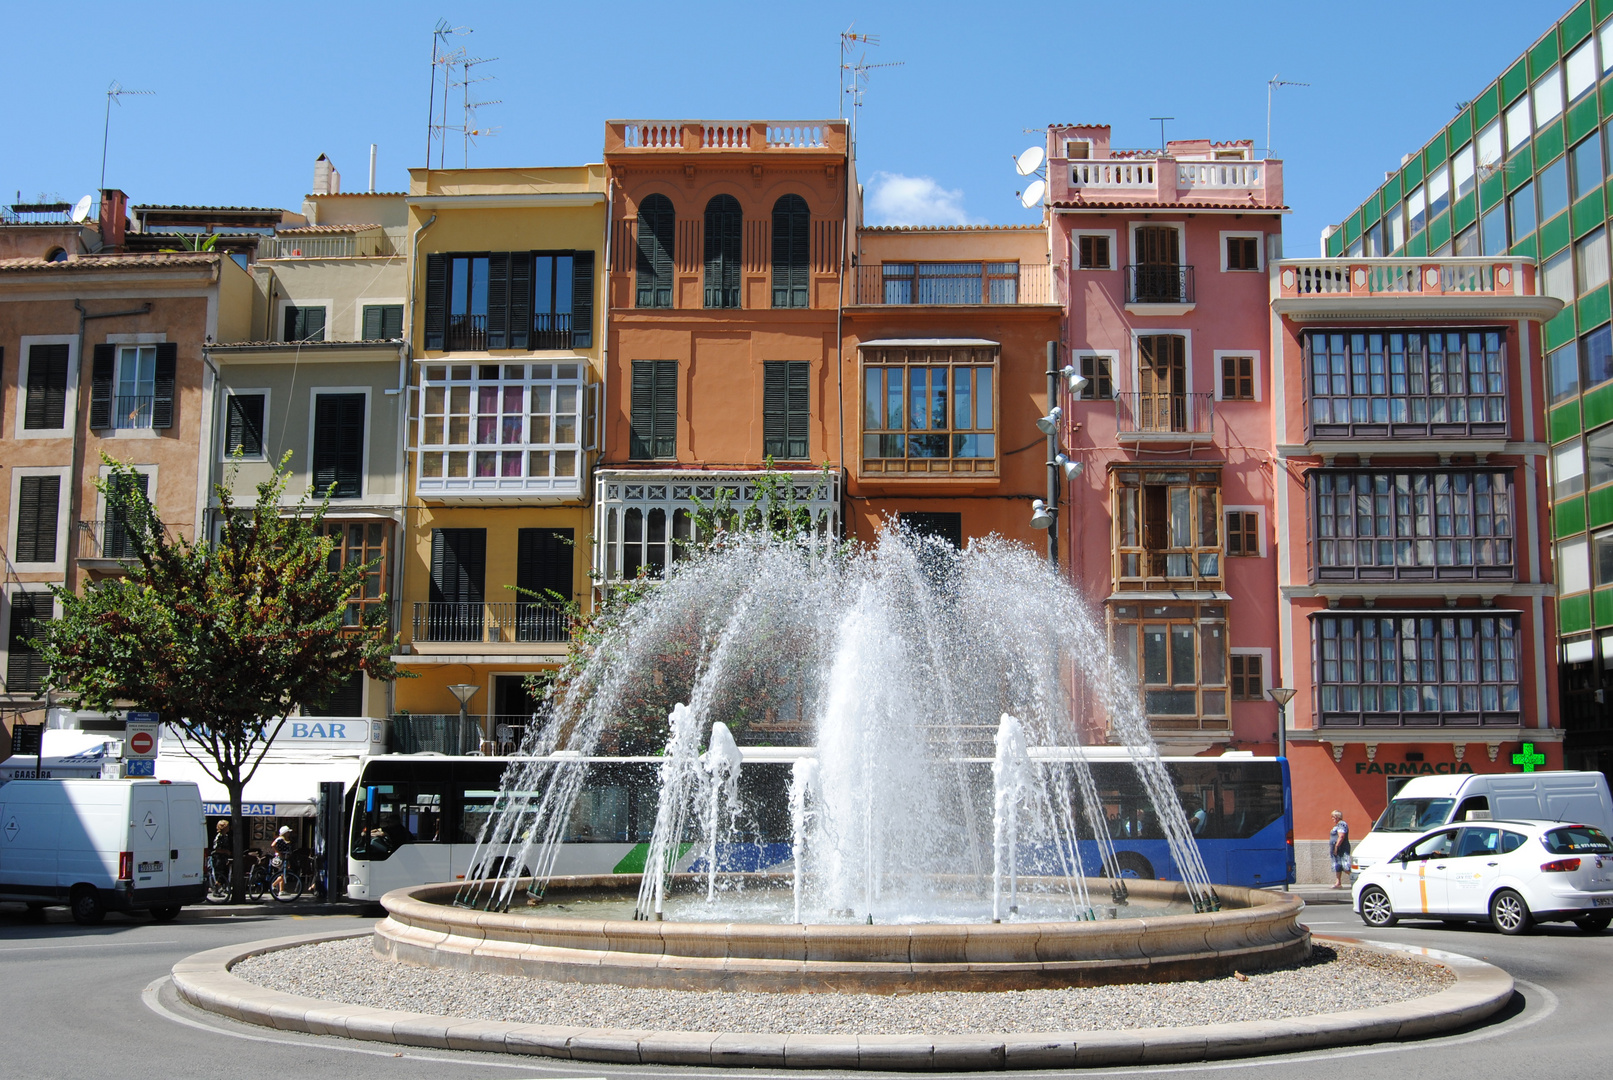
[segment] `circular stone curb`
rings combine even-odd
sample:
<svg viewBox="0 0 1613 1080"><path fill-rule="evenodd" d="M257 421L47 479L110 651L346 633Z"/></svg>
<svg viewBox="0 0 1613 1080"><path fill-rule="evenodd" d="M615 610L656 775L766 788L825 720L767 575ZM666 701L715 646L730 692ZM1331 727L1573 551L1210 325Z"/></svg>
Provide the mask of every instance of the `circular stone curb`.
<svg viewBox="0 0 1613 1080"><path fill-rule="evenodd" d="M1163 1028L955 1036L897 1035L798 1035L587 1028L466 1019L361 1006L293 995L255 985L233 975L229 969L246 958L302 945L369 935L371 931L346 931L276 938L199 952L173 965L172 978L179 995L194 1007L245 1022L286 1030L410 1046L529 1055L608 1063L902 1071L1038 1069L1172 1063L1283 1053L1362 1043L1422 1038L1454 1030L1488 1018L1506 1005L1514 993L1513 977L1493 965L1454 953L1334 935L1317 935L1315 940L1348 944L1442 965L1455 973L1455 987L1405 1002L1297 1018Z"/></svg>

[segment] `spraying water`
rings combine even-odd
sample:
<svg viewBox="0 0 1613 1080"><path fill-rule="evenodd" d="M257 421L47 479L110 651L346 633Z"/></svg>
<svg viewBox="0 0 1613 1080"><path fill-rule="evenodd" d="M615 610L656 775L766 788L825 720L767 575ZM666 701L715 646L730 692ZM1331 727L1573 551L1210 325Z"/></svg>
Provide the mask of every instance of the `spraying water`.
<svg viewBox="0 0 1613 1080"><path fill-rule="evenodd" d="M813 749L797 765L789 788L794 920L919 921L956 908L959 896L996 897L995 883L1007 872L1011 909L1021 892L1020 863L1032 849L1047 853L1033 880L1058 879L1071 918L1092 918L1077 841L1083 833L1093 843L1116 904L1126 902L1106 813L1084 747L1117 742L1127 747L1196 909L1212 910L1216 902L1185 814L1150 735L1132 683L1110 653L1104 628L1073 589L1024 548L995 538L973 542L965 552L889 530L874 545L836 547L744 533L676 565L667 580L602 626L591 653L549 697L522 753L662 752L655 823L639 900L640 918L662 916L668 878L691 841L705 850L707 903L718 902L719 845L736 823L741 751L752 723L794 720ZM537 894L551 871L565 821L586 778L584 767L550 759L523 763L504 779L505 800L485 831L471 872L502 877L496 889L468 885L460 900L477 906L508 907L518 875L529 870ZM988 750L996 733L998 776L994 802L982 805L964 760ZM508 844L515 853L500 867L491 858ZM992 843L992 867L983 866L982 842Z"/></svg>

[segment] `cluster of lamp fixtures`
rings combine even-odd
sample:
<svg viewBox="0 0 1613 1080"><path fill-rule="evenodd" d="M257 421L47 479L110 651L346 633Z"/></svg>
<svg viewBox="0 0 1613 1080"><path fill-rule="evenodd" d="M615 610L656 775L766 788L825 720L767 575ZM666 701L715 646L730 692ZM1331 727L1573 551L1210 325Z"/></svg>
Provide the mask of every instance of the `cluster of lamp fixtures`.
<svg viewBox="0 0 1613 1080"><path fill-rule="evenodd" d="M1054 522L1053 512L1041 498L1032 501L1032 514L1029 524L1034 529L1048 529ZM1067 365L1058 372L1065 379L1070 395L1077 397L1089 382L1074 365ZM1053 435L1057 433L1063 414L1062 407L1054 405L1049 412L1036 421L1037 428L1045 434ZM1072 460L1065 453L1057 453L1053 463L1061 469L1066 480L1073 480L1082 473L1084 466L1082 462Z"/></svg>

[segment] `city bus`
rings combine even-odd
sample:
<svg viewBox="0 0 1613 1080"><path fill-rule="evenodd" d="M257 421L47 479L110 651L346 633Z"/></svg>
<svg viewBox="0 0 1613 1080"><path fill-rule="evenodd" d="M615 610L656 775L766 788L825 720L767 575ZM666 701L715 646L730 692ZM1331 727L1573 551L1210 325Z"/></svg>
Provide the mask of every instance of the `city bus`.
<svg viewBox="0 0 1613 1080"><path fill-rule="evenodd" d="M366 760L355 789L348 853L348 896L374 901L395 888L466 879L485 824L501 807L501 784L510 766L532 763L532 758L424 755L382 755ZM1212 883L1250 887L1293 883L1292 806L1287 760L1233 753L1217 757L1164 757ZM587 776L562 835L553 870L556 875L642 872L656 816L660 757L584 757L562 754L546 759L556 765L588 768ZM718 846L718 866L725 870L786 870L792 857L788 792L794 760L814 754L811 748L741 747L740 794L744 811L737 841ZM1142 784L1124 748L1098 747L1086 751L1113 842L1119 876L1178 881L1181 876ZM991 760L977 757L965 762L990 871ZM1022 873L1055 873L1058 853L1026 843L1020 851ZM1105 869L1095 840L1078 842L1081 868L1089 876L1104 876ZM485 852L487 866L525 876L531 867L515 865L519 850ZM695 843L684 844L677 870L700 872L706 855ZM1044 768L1069 767L1069 751L1031 751Z"/></svg>

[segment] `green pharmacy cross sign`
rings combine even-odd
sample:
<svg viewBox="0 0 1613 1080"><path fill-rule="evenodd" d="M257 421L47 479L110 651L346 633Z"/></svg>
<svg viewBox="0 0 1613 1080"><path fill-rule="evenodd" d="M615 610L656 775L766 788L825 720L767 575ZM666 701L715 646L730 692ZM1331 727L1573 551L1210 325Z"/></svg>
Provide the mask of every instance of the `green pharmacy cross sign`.
<svg viewBox="0 0 1613 1080"><path fill-rule="evenodd" d="M1522 744L1521 752L1511 755L1512 763L1519 766L1523 772L1534 772L1537 766L1543 766L1546 762L1545 755L1536 751L1533 743L1526 742Z"/></svg>

